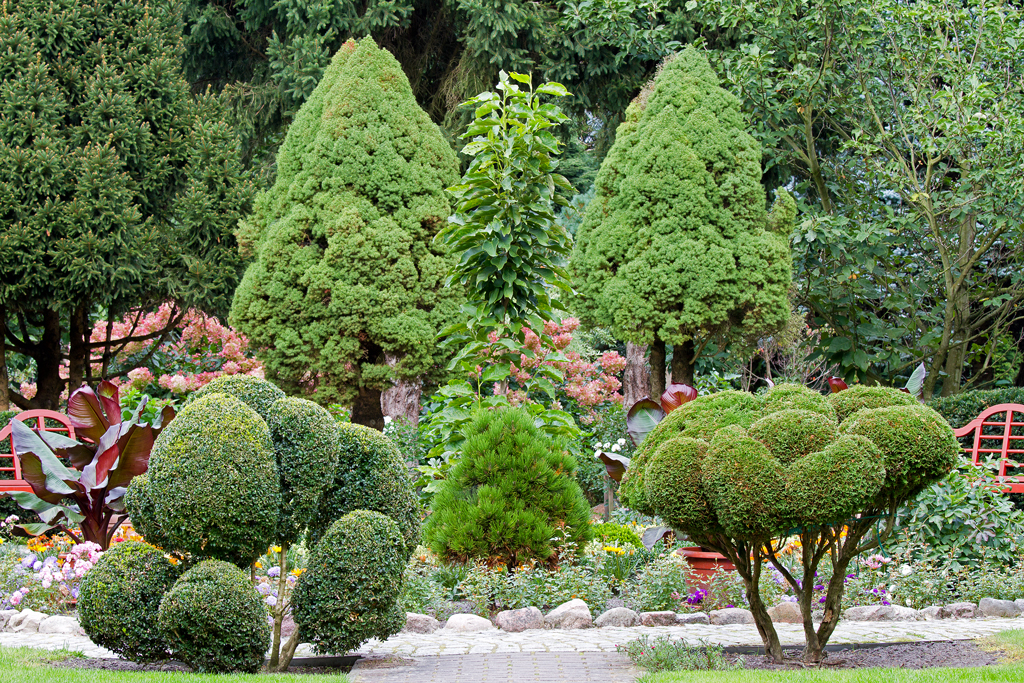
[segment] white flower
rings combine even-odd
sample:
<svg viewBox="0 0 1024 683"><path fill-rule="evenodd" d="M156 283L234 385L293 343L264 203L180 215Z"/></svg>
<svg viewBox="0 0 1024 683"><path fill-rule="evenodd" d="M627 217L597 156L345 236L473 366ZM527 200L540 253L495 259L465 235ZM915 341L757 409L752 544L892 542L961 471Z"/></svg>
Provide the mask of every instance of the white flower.
<svg viewBox="0 0 1024 683"><path fill-rule="evenodd" d="M913 568L907 564L903 564L900 569L900 574L905 577L911 575L913 572Z"/></svg>
<svg viewBox="0 0 1024 683"><path fill-rule="evenodd" d="M617 444L620 446L624 446L626 445L626 441L624 438L620 438L619 440L618 438Z"/></svg>
<svg viewBox="0 0 1024 683"><path fill-rule="evenodd" d="M609 443L604 443L602 448L609 449L611 448L611 444Z"/></svg>
<svg viewBox="0 0 1024 683"><path fill-rule="evenodd" d="M392 420L392 417L388 416L384 416L384 423L386 424L390 424Z"/></svg>
<svg viewBox="0 0 1024 683"><path fill-rule="evenodd" d="M621 448L618 443L611 445L611 451L614 452L618 452L622 449Z"/></svg>

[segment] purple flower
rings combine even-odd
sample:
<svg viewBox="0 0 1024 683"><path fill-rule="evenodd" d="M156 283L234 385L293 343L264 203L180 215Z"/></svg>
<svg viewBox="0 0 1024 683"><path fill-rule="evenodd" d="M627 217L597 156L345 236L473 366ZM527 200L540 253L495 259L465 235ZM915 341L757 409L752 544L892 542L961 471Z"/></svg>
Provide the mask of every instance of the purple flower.
<svg viewBox="0 0 1024 683"><path fill-rule="evenodd" d="M882 600L882 605L886 605L887 606L892 604L887 600Z"/></svg>
<svg viewBox="0 0 1024 683"><path fill-rule="evenodd" d="M822 596L819 600L819 603L825 603L826 599L826 596Z"/></svg>
<svg viewBox="0 0 1024 683"><path fill-rule="evenodd" d="M28 554L21 562L21 566L26 569L32 567L36 560L36 556L33 554Z"/></svg>
<svg viewBox="0 0 1024 683"><path fill-rule="evenodd" d="M275 566L268 569L267 573L268 577L275 578L280 576L280 567Z"/></svg>
<svg viewBox="0 0 1024 683"><path fill-rule="evenodd" d="M814 590L822 590L824 589L824 585L820 584L814 586Z"/></svg>
<svg viewBox="0 0 1024 683"><path fill-rule="evenodd" d="M687 604L694 605L701 603L707 596L707 591L701 588L697 588L693 593L688 596L687 601L686 599Z"/></svg>
<svg viewBox="0 0 1024 683"><path fill-rule="evenodd" d="M857 576L854 574L850 574L846 575L846 578L854 578Z"/></svg>
<svg viewBox="0 0 1024 683"><path fill-rule="evenodd" d="M726 604L726 608L734 608L735 606L731 604L727 605Z"/></svg>

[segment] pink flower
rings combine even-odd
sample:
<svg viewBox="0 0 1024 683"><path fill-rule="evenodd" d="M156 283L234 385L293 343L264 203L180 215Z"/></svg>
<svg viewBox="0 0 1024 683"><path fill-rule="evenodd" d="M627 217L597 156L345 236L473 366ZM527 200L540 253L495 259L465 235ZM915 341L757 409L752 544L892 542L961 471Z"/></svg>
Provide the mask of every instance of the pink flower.
<svg viewBox="0 0 1024 683"><path fill-rule="evenodd" d="M25 399L30 399L34 398L37 392L37 388L35 383L24 382L20 384L20 392Z"/></svg>

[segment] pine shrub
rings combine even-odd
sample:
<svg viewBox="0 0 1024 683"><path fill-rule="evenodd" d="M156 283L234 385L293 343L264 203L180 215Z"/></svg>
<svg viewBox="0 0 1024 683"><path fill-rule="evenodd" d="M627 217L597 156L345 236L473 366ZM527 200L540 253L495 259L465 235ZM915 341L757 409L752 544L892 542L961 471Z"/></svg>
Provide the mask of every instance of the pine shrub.
<svg viewBox="0 0 1024 683"><path fill-rule="evenodd" d="M580 548L593 537L589 525L590 509L577 482L573 478L575 461L560 441L549 438L537 429L531 416L520 407L478 411L467 429L461 459L450 472L433 501L432 512L424 529L425 541L443 560L461 563L480 560L491 566L504 566L510 569L531 559L544 563L557 561L553 538L564 533L567 542Z"/></svg>

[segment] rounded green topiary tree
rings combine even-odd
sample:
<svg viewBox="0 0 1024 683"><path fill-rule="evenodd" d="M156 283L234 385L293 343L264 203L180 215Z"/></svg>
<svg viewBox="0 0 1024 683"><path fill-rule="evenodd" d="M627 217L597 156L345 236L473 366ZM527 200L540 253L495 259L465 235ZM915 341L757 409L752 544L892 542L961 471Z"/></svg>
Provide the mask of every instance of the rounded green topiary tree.
<svg viewBox="0 0 1024 683"><path fill-rule="evenodd" d="M308 531L307 544L312 547L317 544L334 522L349 513L358 510L376 511L386 515L396 522L406 544L405 559L409 558L420 538L421 509L401 454L388 437L373 428L340 422L337 426L339 451L336 469L328 476L333 480L324 492Z"/></svg>
<svg viewBox="0 0 1024 683"><path fill-rule="evenodd" d="M339 49L314 92L298 112L278 155L276 183L257 198L252 216L240 226L239 239L243 248L256 255L235 294L230 320L260 351L269 377L289 391L312 386L317 402L353 404L352 421L383 429L380 393L394 379L428 377L442 365L435 335L458 310L459 290L444 287L450 261L433 240L451 212L444 190L458 181L456 156L438 128L416 103L407 78L397 61L368 37L357 43L350 40Z"/></svg>
<svg viewBox="0 0 1024 683"><path fill-rule="evenodd" d="M262 418L239 399L224 393L212 393L188 404L162 433L154 444L146 478L139 489L134 482L130 487L129 512L146 529L158 529L157 536L165 545L165 549L224 560L245 568L263 554L276 532L281 501L279 478L269 429Z"/></svg>
<svg viewBox="0 0 1024 683"><path fill-rule="evenodd" d="M879 546L891 533L896 513L907 500L951 470L958 460L959 447L947 422L927 406L907 405L892 392L860 392L849 400L838 401L792 385L779 385L760 397L702 396L671 413L645 438L628 468L620 490L622 498L643 503L645 512L659 516L698 545L721 552L733 562L746 585L748 601L768 653L781 661L781 646L760 594L759 581L766 561L771 563L786 579L798 597L807 637L805 660L818 662L838 620L847 567L857 555ZM825 555L831 559L832 573L823 604L810 604L818 568ZM800 539L799 571L793 571L779 560L778 551L791 536ZM824 609L820 624L812 623L812 609ZM846 418L836 427L836 410ZM885 402L887 407L864 407Z"/></svg>
<svg viewBox="0 0 1024 683"><path fill-rule="evenodd" d="M511 569L528 559L550 564L557 561L553 540L559 533L579 549L593 537L589 525L590 509L579 486L573 478L577 463L561 442L545 435L536 428L532 417L520 407L478 411L467 429L461 457L433 500L432 511L424 530L425 541L443 560L461 563L478 560Z"/></svg>
<svg viewBox="0 0 1024 683"><path fill-rule="evenodd" d="M137 541L128 541L115 545L104 553L96 564L82 579L77 605L79 619L82 627L93 642L128 660L139 662L158 661L169 658L171 651L158 622L161 599L182 574L180 567L171 563L162 552L149 544Z"/></svg>
<svg viewBox="0 0 1024 683"><path fill-rule="evenodd" d="M337 519L310 553L307 570L302 574L296 587L294 619L305 640L312 643L317 652L343 654L374 637L383 640L402 629L406 620L397 603L406 562L406 543L396 522L387 516L373 511L357 510Z"/></svg>
<svg viewBox="0 0 1024 683"><path fill-rule="evenodd" d="M265 654L270 644L270 630L267 623L267 609L247 576L232 564L216 560L205 560L183 574L164 597L159 608L159 625L176 656L199 672L257 672L263 664Z"/></svg>
<svg viewBox="0 0 1024 683"><path fill-rule="evenodd" d="M587 323L611 327L617 337L651 346L652 396L659 396L664 388L665 344L673 344L672 381L692 385L694 361L708 339L730 340L769 334L783 327L790 318L788 291L792 275L788 238L796 211L794 200L781 190L770 215L762 186L761 148L747 132L738 99L719 86L718 78L700 51L691 47L666 61L655 80L632 102L598 175L595 195L579 228L570 270L578 293L577 310Z"/></svg>
<svg viewBox="0 0 1024 683"><path fill-rule="evenodd" d="M879 408L906 405L911 406L919 405L919 401L908 393L891 387L855 385L844 390L829 395L828 399L834 408L839 422L843 421L858 411L864 409Z"/></svg>

